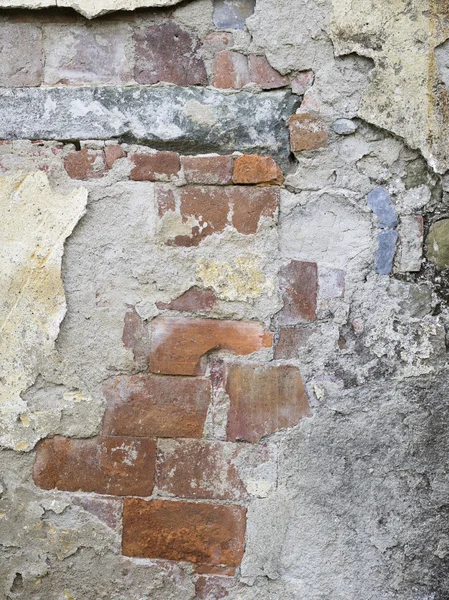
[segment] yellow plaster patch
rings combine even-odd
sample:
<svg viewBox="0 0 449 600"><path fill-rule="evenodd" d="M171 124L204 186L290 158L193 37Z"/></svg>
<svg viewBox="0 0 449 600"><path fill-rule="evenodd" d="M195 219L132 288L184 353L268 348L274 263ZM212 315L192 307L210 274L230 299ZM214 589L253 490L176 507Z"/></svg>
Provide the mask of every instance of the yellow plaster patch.
<svg viewBox="0 0 449 600"><path fill-rule="evenodd" d="M268 290L271 291L271 286L267 284L265 275L259 266L258 258L251 256L249 257L241 256L236 258L233 262L221 262L204 259L201 260L198 266L196 275L205 287L212 287L219 297L226 300L235 301L244 301L258 297Z"/></svg>
<svg viewBox="0 0 449 600"><path fill-rule="evenodd" d="M0 274L0 363L2 367L0 382L0 444L21 451L30 450L30 444L20 439L22 426L27 424L26 404L20 396L34 381L39 371L39 366L53 350L61 322L66 312L66 303L61 277L61 266L64 243L85 210L88 192L82 187L65 196L52 190L46 174L41 171L24 176L0 177L0 260L2 267Z"/></svg>

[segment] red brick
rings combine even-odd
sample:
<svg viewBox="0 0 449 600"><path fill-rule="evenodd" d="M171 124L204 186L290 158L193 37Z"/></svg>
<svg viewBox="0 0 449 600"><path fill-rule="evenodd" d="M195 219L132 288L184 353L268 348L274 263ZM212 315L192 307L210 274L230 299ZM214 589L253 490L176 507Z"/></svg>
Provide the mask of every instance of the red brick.
<svg viewBox="0 0 449 600"><path fill-rule="evenodd" d="M132 352L135 362L142 365L147 363L149 352L149 330L147 325L144 321L138 314L133 306L128 305L128 309L125 315L122 339L124 346Z"/></svg>
<svg viewBox="0 0 449 600"><path fill-rule="evenodd" d="M191 183L211 185L224 185L232 183L233 161L232 156L184 156L182 159L185 179L187 183Z"/></svg>
<svg viewBox="0 0 449 600"><path fill-rule="evenodd" d="M270 157L264 157L257 155L244 155L239 157L235 160L234 167L233 182L236 184L265 184L282 185L284 178L282 172L276 162Z"/></svg>
<svg viewBox="0 0 449 600"><path fill-rule="evenodd" d="M109 497L105 498L92 496L74 495L71 498L71 503L75 506L79 506L87 512L91 514L112 529L117 531L121 528L123 508L123 499Z"/></svg>
<svg viewBox="0 0 449 600"><path fill-rule="evenodd" d="M158 214L160 218L167 212L176 210L176 200L174 192L170 187L157 184L155 192L157 205L158 207Z"/></svg>
<svg viewBox="0 0 449 600"><path fill-rule="evenodd" d="M302 71L291 81L292 93L299 95L304 95L307 90L313 85L314 81L314 72L310 70L306 71Z"/></svg>
<svg viewBox="0 0 449 600"><path fill-rule="evenodd" d="M113 165L118 159L126 156L125 152L121 146L117 144L111 145L106 146L104 151L106 167L109 169L112 168Z"/></svg>
<svg viewBox="0 0 449 600"><path fill-rule="evenodd" d="M197 37L185 31L173 22L150 27L144 30L138 31L134 34L136 54L135 68L134 72L136 81L141 84L154 84L160 82L168 82L183 86L194 85L207 85L207 75L203 60L199 56L200 43Z"/></svg>
<svg viewBox="0 0 449 600"><path fill-rule="evenodd" d="M107 435L128 435L138 437L179 437L198 438L202 436L211 394L210 382L203 378L164 377L151 375L139 375L117 377L106 382L103 387L104 396L108 400L103 422L103 433Z"/></svg>
<svg viewBox="0 0 449 600"><path fill-rule="evenodd" d="M248 60L246 56L242 54L233 51L223 50L216 55L213 67L213 86L217 88L228 89L239 89L250 82Z"/></svg>
<svg viewBox="0 0 449 600"><path fill-rule="evenodd" d="M314 332L312 328L304 327L280 327L278 340L275 349L274 358L277 360L284 360L297 359L299 349L304 347L307 343L310 337Z"/></svg>
<svg viewBox="0 0 449 600"><path fill-rule="evenodd" d="M152 154L148 153L135 153L130 157L135 165L131 172L130 179L138 181L170 181L178 175L180 168L180 158L178 154L174 152L161 151Z"/></svg>
<svg viewBox="0 0 449 600"><path fill-rule="evenodd" d="M289 80L287 77L283 76L271 66L265 56L250 55L249 60L250 81L259 85L265 90L281 88L289 85Z"/></svg>
<svg viewBox="0 0 449 600"><path fill-rule="evenodd" d="M295 366L283 365L271 366L248 364L232 364L228 366L226 390L230 398L230 408L228 416L227 435L229 441L238 441L257 442L263 437L284 428L288 428L297 425L301 418L309 414L309 409L307 397L299 370Z"/></svg>
<svg viewBox="0 0 449 600"><path fill-rule="evenodd" d="M80 491L121 496L130 495L151 496L154 483L156 448L155 440L124 437L101 437L82 440L59 437L44 440L38 444L33 474L34 482L43 489L56 489L68 491Z"/></svg>
<svg viewBox="0 0 449 600"><path fill-rule="evenodd" d="M185 561L202 564L238 566L242 560L245 544L246 510L241 507L177 501L126 499L124 507L122 552L125 556Z"/></svg>
<svg viewBox="0 0 449 600"><path fill-rule="evenodd" d="M187 312L206 311L210 311L216 303L217 299L212 289L201 289L194 287L181 294L182 295L168 303L158 302L156 304L157 308L161 310L171 310Z"/></svg>
<svg viewBox="0 0 449 600"><path fill-rule="evenodd" d="M242 445L223 442L212 442L204 440L185 440L175 441L171 440L158 444L157 473L156 483L158 490L180 498L203 499L217 499L238 501L246 498L247 494L237 468L237 462L242 453Z"/></svg>
<svg viewBox="0 0 449 600"><path fill-rule="evenodd" d="M203 46L201 50L202 55L210 58L215 56L219 52L226 49L233 44L233 35L228 32L213 32L207 36L204 40Z"/></svg>
<svg viewBox="0 0 449 600"><path fill-rule="evenodd" d="M238 589L243 588L242 584L235 580L228 577L213 576L207 577L203 575L197 579L195 584L196 600L221 600L229 597L229 592L232 591L234 592Z"/></svg>
<svg viewBox="0 0 449 600"><path fill-rule="evenodd" d="M197 376L202 370L201 358L209 352L219 350L227 350L238 355L246 355L272 346L273 335L264 328L262 324L254 321L230 321L207 319L175 317L157 317L151 322L152 332L152 341L150 357L150 371L156 373Z"/></svg>
<svg viewBox="0 0 449 600"><path fill-rule="evenodd" d="M102 151L85 149L71 153L64 159L64 167L70 177L74 179L85 180L102 177L105 172L105 168L104 155Z"/></svg>
<svg viewBox="0 0 449 600"><path fill-rule="evenodd" d="M312 150L326 147L328 143L328 134L323 122L310 114L298 114L292 116L289 121L290 137L290 144L292 152L298 152L306 150Z"/></svg>
<svg viewBox="0 0 449 600"><path fill-rule="evenodd" d="M310 322L316 319L318 283L317 264L294 260L280 270L280 286L284 303L284 307L279 314L279 324L284 325L294 325L303 322Z"/></svg>
<svg viewBox="0 0 449 600"><path fill-rule="evenodd" d="M224 187L209 187L189 186L182 189L180 202L182 219L185 223L193 218L198 223L192 226L191 235L177 236L168 243L179 246L198 246L207 236L224 231L227 226L231 225L241 234L253 234L257 232L262 217L274 219L276 215L279 202L279 189L274 187L258 188L259 187L250 188L242 186ZM229 214L233 214L230 221Z"/></svg>

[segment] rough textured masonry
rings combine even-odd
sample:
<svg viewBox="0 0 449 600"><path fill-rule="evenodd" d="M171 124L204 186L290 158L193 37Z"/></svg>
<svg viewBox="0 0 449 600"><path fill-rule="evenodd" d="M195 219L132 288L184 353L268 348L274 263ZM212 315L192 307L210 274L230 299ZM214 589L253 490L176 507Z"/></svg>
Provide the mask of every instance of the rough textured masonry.
<svg viewBox="0 0 449 600"><path fill-rule="evenodd" d="M0 0L0 600L449 600L449 377L447 361L449 332L449 8L437 0L67 0Z"/></svg>

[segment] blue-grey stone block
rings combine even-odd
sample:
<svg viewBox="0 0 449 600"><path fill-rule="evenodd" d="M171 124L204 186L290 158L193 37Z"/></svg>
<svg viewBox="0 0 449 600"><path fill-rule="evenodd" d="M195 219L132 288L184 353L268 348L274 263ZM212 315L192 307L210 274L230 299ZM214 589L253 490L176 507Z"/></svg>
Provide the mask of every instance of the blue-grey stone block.
<svg viewBox="0 0 449 600"><path fill-rule="evenodd" d="M214 0L214 6L213 21L216 27L227 29L244 29L246 19L253 14L256 2L256 0Z"/></svg>
<svg viewBox="0 0 449 600"><path fill-rule="evenodd" d="M387 192L382 188L377 188L368 194L368 204L373 212L378 218L379 223L377 224L382 228L392 228L397 226L398 222L396 214L392 206L391 199Z"/></svg>
<svg viewBox="0 0 449 600"><path fill-rule="evenodd" d="M381 230L378 235L378 249L376 253L376 258L375 269L378 274L389 275L392 271L394 258L398 236L397 230Z"/></svg>

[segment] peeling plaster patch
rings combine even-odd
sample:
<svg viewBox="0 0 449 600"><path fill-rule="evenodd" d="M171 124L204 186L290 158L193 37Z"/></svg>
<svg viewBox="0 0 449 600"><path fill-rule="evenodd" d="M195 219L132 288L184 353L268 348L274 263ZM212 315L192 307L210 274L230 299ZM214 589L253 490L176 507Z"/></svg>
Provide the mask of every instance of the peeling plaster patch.
<svg viewBox="0 0 449 600"><path fill-rule="evenodd" d="M232 263L215 261L204 259L201 260L197 269L197 277L206 288L212 287L221 299L232 301L245 301L249 299L255 298L267 291L272 292L272 287L266 279L265 275L258 265L258 261L256 257L251 257L239 256Z"/></svg>
<svg viewBox="0 0 449 600"><path fill-rule="evenodd" d="M412 3L394 2L387 0L369 1L333 0L333 23L331 33L337 55L355 53L375 60L375 70L369 87L365 90L359 111L360 117L401 137L413 148L420 149L432 168L441 174L449 168L449 151L446 141L449 129L448 90L444 83L445 75L439 73L435 51L449 36L449 6L445 3L436 3L432 0L416 0Z"/></svg>
<svg viewBox="0 0 449 600"><path fill-rule="evenodd" d="M61 265L64 243L85 211L88 190L80 188L65 196L52 190L46 174L38 172L27 175L23 180L17 177L0 177L0 211L3 217L0 226L0 256L2 267L0 275L0 361L2 368L0 379L0 444L19 450L28 450L30 445L20 439L20 431L25 424L27 405L20 396L34 381L38 373L40 363L46 359L53 349L66 308L65 297L61 277Z"/></svg>

